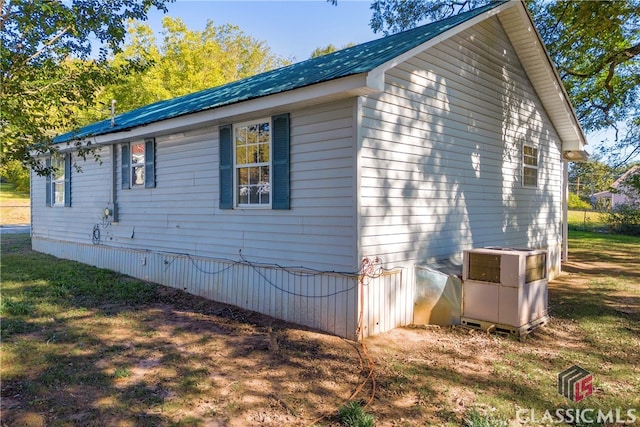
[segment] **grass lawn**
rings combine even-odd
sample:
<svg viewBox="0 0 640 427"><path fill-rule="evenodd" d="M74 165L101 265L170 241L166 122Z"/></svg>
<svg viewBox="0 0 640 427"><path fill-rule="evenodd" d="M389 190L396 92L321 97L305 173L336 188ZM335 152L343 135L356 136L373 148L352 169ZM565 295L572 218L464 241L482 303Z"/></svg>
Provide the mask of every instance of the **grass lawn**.
<svg viewBox="0 0 640 427"><path fill-rule="evenodd" d="M569 228L573 230L593 231L606 229L607 225L602 213L595 211L591 211L569 210L567 220Z"/></svg>
<svg viewBox="0 0 640 427"><path fill-rule="evenodd" d="M574 231L570 232L570 258L561 277L549 284L550 322L522 340L461 327L400 328L365 340L366 346L302 328L110 272L32 252L28 235L2 235L1 260L2 283L0 364L2 425L13 426L333 426L374 424L347 424L348 413L367 418L378 426L497 426L516 421L519 409L524 417L540 417L557 409L619 410L624 420L632 408L640 421L640 238ZM593 375L593 394L577 404L557 393L557 374L577 363ZM352 400L360 405L345 405Z"/></svg>
<svg viewBox="0 0 640 427"><path fill-rule="evenodd" d="M26 224L30 223L30 195L27 193L17 192L12 184L6 183L0 183L0 225L13 224Z"/></svg>

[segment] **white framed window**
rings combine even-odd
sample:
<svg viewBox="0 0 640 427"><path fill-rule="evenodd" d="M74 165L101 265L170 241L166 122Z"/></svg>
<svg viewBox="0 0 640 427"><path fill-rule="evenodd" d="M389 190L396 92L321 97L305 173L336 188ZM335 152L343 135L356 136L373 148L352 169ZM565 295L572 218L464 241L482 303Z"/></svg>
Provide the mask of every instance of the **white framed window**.
<svg viewBox="0 0 640 427"><path fill-rule="evenodd" d="M236 207L271 207L271 188L272 184L271 177L271 120L267 118L233 125L233 153L234 175L234 196Z"/></svg>
<svg viewBox="0 0 640 427"><path fill-rule="evenodd" d="M144 141L139 143L131 143L131 160L130 164L131 170L130 176L131 180L130 187L143 187L145 184L145 145Z"/></svg>
<svg viewBox="0 0 640 427"><path fill-rule="evenodd" d="M52 206L65 206L65 158L56 156L52 158L51 188L52 202Z"/></svg>
<svg viewBox="0 0 640 427"><path fill-rule="evenodd" d="M534 188L538 186L538 148L531 145L523 144L522 171L522 182L524 187L530 187Z"/></svg>

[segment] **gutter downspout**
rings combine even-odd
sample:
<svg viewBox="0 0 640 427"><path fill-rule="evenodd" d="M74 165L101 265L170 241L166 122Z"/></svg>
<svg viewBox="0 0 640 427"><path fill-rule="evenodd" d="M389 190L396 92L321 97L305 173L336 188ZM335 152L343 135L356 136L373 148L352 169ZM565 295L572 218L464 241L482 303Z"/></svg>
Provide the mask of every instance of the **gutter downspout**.
<svg viewBox="0 0 640 427"><path fill-rule="evenodd" d="M568 261L568 167L569 163L564 160L563 165L562 192L562 250L561 261ZM561 265L559 271L561 273Z"/></svg>
<svg viewBox="0 0 640 427"><path fill-rule="evenodd" d="M118 220L118 213L117 194L118 190L117 183L117 155L118 151L117 148L117 144L110 144L112 164L111 177L111 185L110 204L109 208L111 209L112 222L117 224Z"/></svg>

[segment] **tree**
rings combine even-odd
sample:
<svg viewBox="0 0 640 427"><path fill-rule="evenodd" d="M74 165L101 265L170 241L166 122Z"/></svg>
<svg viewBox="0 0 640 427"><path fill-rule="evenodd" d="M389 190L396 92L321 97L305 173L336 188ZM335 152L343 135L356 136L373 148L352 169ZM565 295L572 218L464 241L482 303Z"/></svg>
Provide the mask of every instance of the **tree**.
<svg viewBox="0 0 640 427"><path fill-rule="evenodd" d="M311 53L310 58L314 58L326 55L334 52L338 50L345 49L349 47L351 47L355 45L354 43L349 43L341 48L337 48L332 44L330 44L323 48L317 48Z"/></svg>
<svg viewBox="0 0 640 427"><path fill-rule="evenodd" d="M176 97L248 77L287 64L284 60L274 55L265 43L245 35L238 27L231 25L214 26L213 21L208 21L203 31L190 30L179 18L165 17L163 21L163 40L159 45L150 27L141 23L133 23L129 29L129 41L112 61L114 68L118 68L125 64L134 62L144 65L140 70L129 74L120 81L106 86L99 91L96 107L86 114L85 121L90 122L106 118L108 113L105 107L109 105L112 99L116 101L117 110L121 112L128 111L158 101Z"/></svg>
<svg viewBox="0 0 640 427"><path fill-rule="evenodd" d="M568 176L570 185L569 190L585 201L589 201L592 194L594 193L608 190L614 181L616 172L613 168L602 162L596 157L587 162L583 162L571 163Z"/></svg>
<svg viewBox="0 0 640 427"><path fill-rule="evenodd" d="M98 89L137 68L138 64L134 60L114 68L108 59L111 54L118 52L125 38L127 22L132 19L143 20L152 7L165 11L165 0L76 0L64 1L38 0L0 0L0 95L2 102L0 114L1 161L16 159L41 174L49 173L37 155L50 152L52 137L59 132L69 130L78 125L78 117L74 112L92 105ZM90 153L92 147L79 147L82 155Z"/></svg>
<svg viewBox="0 0 640 427"><path fill-rule="evenodd" d="M573 0L563 1L529 0L527 6L532 15L543 40L559 72L560 76L576 110L581 125L587 131L614 129L616 136L616 145L609 153L626 153L616 162L624 164L640 154L640 65L640 0L615 0L602 2ZM371 28L376 32L393 33L414 27L422 22L441 19L486 4L489 0L377 0L372 3Z"/></svg>

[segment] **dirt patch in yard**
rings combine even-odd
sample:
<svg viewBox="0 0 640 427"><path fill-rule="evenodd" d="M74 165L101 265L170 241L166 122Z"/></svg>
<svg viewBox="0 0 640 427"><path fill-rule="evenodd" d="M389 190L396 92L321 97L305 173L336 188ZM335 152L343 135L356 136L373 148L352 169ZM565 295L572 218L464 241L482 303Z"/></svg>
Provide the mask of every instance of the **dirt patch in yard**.
<svg viewBox="0 0 640 427"><path fill-rule="evenodd" d="M624 336L629 348L608 351L610 336L595 340L567 307L573 303L573 296L593 292L590 283L602 274L602 266L573 259L568 271L550 285L552 321L523 340L461 327L428 327L402 328L357 343L300 327L161 287L162 302L140 305L108 304L88 309L70 310L63 316L35 320L37 328L3 343L2 426L266 426L341 425L336 411L349 400L359 400L375 418L377 426L461 425L471 408L495 417L513 419L518 408L552 408L568 404L556 391L555 380L557 373L577 362L596 372L595 394L601 406L625 401L637 406L640 402L622 397L636 395L640 389L639 296L637 285L616 289L602 307L616 300L615 311L622 328L637 328Z"/></svg>

